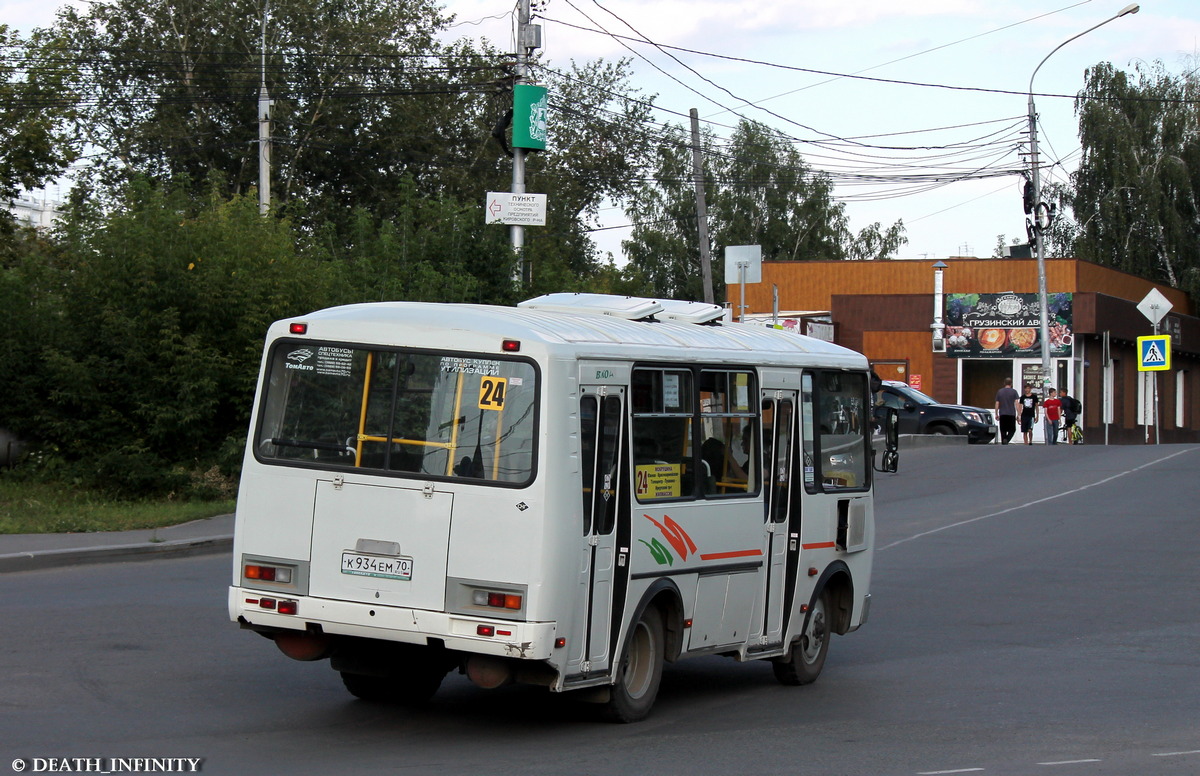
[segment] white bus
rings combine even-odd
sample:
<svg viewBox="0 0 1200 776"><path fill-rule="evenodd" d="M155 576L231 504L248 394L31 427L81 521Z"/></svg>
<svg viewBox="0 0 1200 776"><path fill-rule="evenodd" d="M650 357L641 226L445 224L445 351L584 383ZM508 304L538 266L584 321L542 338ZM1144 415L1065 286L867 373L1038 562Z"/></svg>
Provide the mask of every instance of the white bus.
<svg viewBox="0 0 1200 776"><path fill-rule="evenodd" d="M783 684L811 683L823 668L832 635L853 631L867 620L874 538L869 368L865 357L839 346L761 326L721 322L720 306L585 294L551 294L511 308L462 304L374 303L333 308L273 324L266 340L237 509L229 616L301 661L329 658L349 691L359 698L411 703L429 699L450 670L458 669L483 688L530 682L601 704L611 720L636 721L650 712L665 662L706 654L769 662Z"/></svg>

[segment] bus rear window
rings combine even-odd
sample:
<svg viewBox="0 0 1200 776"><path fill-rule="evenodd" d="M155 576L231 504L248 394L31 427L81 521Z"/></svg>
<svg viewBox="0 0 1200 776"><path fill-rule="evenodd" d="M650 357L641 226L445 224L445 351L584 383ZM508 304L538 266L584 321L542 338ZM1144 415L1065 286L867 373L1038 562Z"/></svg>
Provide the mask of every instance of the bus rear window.
<svg viewBox="0 0 1200 776"><path fill-rule="evenodd" d="M353 468L424 477L455 478L514 484L527 484L533 477L537 382L534 366L526 361L452 354L368 349L360 347L286 341L274 347L256 433L256 455L262 461L332 468Z"/></svg>

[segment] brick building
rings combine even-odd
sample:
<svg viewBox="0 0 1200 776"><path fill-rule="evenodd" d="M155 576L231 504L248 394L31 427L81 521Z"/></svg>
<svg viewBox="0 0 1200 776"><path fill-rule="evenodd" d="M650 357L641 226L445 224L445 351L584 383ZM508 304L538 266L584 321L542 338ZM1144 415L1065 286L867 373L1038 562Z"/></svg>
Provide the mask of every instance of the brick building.
<svg viewBox="0 0 1200 776"><path fill-rule="evenodd" d="M882 378L906 381L940 401L993 408L995 392L1009 376L1019 390L1022 383L1041 384L1037 261L1030 259L953 259L944 260L942 314L946 326L945 351L935 351L933 343L935 259L916 261L763 262L761 283L746 286L747 313L771 313L773 285L777 290L779 310L828 311L835 341L866 354ZM1066 388L1084 403L1084 432L1090 442L1200 442L1200 324L1193 301L1185 293L1130 274L1075 259L1049 259L1045 261L1051 321L1052 385ZM1138 338L1154 330L1136 305L1155 287L1173 307L1160 324L1160 334L1170 335L1173 362L1167 371L1139 372ZM730 299L741 293L731 285Z"/></svg>

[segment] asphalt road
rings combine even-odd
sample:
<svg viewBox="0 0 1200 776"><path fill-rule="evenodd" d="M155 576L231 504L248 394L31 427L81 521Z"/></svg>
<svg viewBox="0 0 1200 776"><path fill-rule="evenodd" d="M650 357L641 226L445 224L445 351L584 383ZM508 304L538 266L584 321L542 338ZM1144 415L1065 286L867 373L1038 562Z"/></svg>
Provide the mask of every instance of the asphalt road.
<svg viewBox="0 0 1200 776"><path fill-rule="evenodd" d="M352 700L326 663L300 664L282 657L271 644L228 623L224 603L230 560L224 555L0 574L0 775L18 759L28 772L47 772L64 758L203 758L203 774L346 774L805 774L871 776L947 773L1085 776L1200 773L1200 619L1195 601L1200 579L1200 446L1054 448L992 445L903 451L898 475L880 475L877 508L878 541L871 621L859 632L836 639L822 678L809 688L782 688L765 664L705 658L668 666L654 715L629 727L592 722L589 707L527 687L484 692L452 676L429 708L417 714Z"/></svg>

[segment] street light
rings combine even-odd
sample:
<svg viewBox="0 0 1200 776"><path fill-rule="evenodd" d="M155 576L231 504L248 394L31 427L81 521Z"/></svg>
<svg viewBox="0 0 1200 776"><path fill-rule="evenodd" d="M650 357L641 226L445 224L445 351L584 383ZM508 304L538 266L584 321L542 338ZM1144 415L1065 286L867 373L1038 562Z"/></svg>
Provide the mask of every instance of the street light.
<svg viewBox="0 0 1200 776"><path fill-rule="evenodd" d="M1038 273L1038 294L1040 309L1040 329L1043 381L1043 389L1049 387L1051 380L1051 360L1048 316L1049 318L1043 233L1050 223L1050 210L1041 200L1041 190L1037 140L1036 115L1033 93L1033 81L1043 64L1055 53L1069 43L1116 19L1139 12L1140 6L1134 3L1127 6L1113 16L1066 40L1050 52L1039 64L1031 76L1028 93L1028 116L1030 136L1030 161L1032 177L1034 230Z"/></svg>
<svg viewBox="0 0 1200 776"><path fill-rule="evenodd" d="M934 283L934 318L931 328L933 332L932 345L933 352L946 352L946 341L944 336L943 309L943 271L949 266L940 260L932 266L935 272Z"/></svg>

